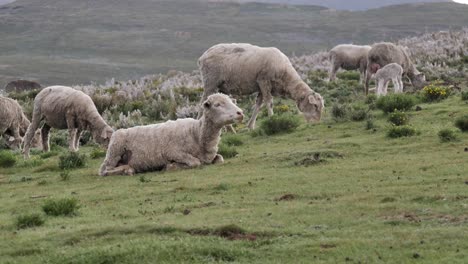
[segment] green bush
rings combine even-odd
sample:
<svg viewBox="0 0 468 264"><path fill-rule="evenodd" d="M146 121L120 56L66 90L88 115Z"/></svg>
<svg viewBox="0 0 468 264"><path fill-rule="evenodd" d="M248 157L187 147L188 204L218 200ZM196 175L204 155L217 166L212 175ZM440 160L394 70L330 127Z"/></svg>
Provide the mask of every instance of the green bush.
<svg viewBox="0 0 468 264"><path fill-rule="evenodd" d="M349 108L347 105L343 104L334 104L332 107L331 113L333 118L336 120L343 120L347 118L349 112Z"/></svg>
<svg viewBox="0 0 468 264"><path fill-rule="evenodd" d="M16 156L10 151L8 150L4 150L0 151L0 167L5 168L13 167L16 164L17 160Z"/></svg>
<svg viewBox="0 0 468 264"><path fill-rule="evenodd" d="M38 156L42 159L47 159L51 157L56 156L59 154L58 151L50 151L48 152L43 152Z"/></svg>
<svg viewBox="0 0 468 264"><path fill-rule="evenodd" d="M223 143L229 146L239 146L243 145L243 142L239 136L235 134L229 134L222 137L222 143Z"/></svg>
<svg viewBox="0 0 468 264"><path fill-rule="evenodd" d="M407 125L409 122L409 117L406 113L398 111L395 111L389 115L388 120L389 122L396 126L400 126Z"/></svg>
<svg viewBox="0 0 468 264"><path fill-rule="evenodd" d="M362 121L366 119L368 114L368 108L364 105L360 104L356 104L352 106L350 116L352 121Z"/></svg>
<svg viewBox="0 0 468 264"><path fill-rule="evenodd" d="M461 94L461 99L464 101L468 101L468 91L463 91Z"/></svg>
<svg viewBox="0 0 468 264"><path fill-rule="evenodd" d="M300 122L300 121L299 117L293 115L285 114L283 115L274 115L269 118L265 120L260 124L260 128L268 135L271 135L283 133L289 133L293 131L299 126Z"/></svg>
<svg viewBox="0 0 468 264"><path fill-rule="evenodd" d="M366 121L366 130L371 130L376 128L376 126L373 119L372 118L368 118Z"/></svg>
<svg viewBox="0 0 468 264"><path fill-rule="evenodd" d="M387 135L390 139L391 138L410 137L415 135L416 134L416 130L413 127L405 125L406 126L394 126L389 129L387 133Z"/></svg>
<svg viewBox="0 0 468 264"><path fill-rule="evenodd" d="M455 124L455 126L461 130L463 132L468 132L468 115L464 115L456 119Z"/></svg>
<svg viewBox="0 0 468 264"><path fill-rule="evenodd" d="M345 71L337 73L336 77L339 79L346 80L354 80L359 81L360 79L360 73L357 71Z"/></svg>
<svg viewBox="0 0 468 264"><path fill-rule="evenodd" d="M42 207L43 211L48 215L55 216L72 216L77 214L77 210L79 209L78 200L77 200L73 198L63 198L65 199L51 200L47 200Z"/></svg>
<svg viewBox="0 0 468 264"><path fill-rule="evenodd" d="M449 142L458 141L458 138L455 132L455 131L448 129L443 129L438 132L438 135L441 142Z"/></svg>
<svg viewBox="0 0 468 264"><path fill-rule="evenodd" d="M416 103L416 98L415 100L414 96L402 94L391 94L389 95L380 97L377 101L376 105L378 109L382 110L385 113L390 113L396 111L407 111L412 109Z"/></svg>
<svg viewBox="0 0 468 264"><path fill-rule="evenodd" d="M68 147L68 141L67 139L68 135L67 131L63 130L58 130L60 131L52 131L55 133L50 133L50 143L52 146L56 145L54 146Z"/></svg>
<svg viewBox="0 0 468 264"><path fill-rule="evenodd" d="M238 154L237 150L234 146L230 146L226 144L221 143L218 147L218 154L222 155L224 159L228 159L234 157Z"/></svg>
<svg viewBox="0 0 468 264"><path fill-rule="evenodd" d="M100 147L97 147L93 148L91 153L90 154L90 158L92 159L96 159L101 158L106 156L106 151L100 148Z"/></svg>
<svg viewBox="0 0 468 264"><path fill-rule="evenodd" d="M58 165L60 169L64 170L68 170L77 168L81 168L85 166L86 165L86 161L87 159L85 154L80 154L76 152L69 152L60 156L59 157L59 161Z"/></svg>
<svg viewBox="0 0 468 264"><path fill-rule="evenodd" d="M45 221L44 220L40 214L31 214L27 215L21 215L16 218L15 225L17 229L22 229L34 227L41 226L43 225Z"/></svg>

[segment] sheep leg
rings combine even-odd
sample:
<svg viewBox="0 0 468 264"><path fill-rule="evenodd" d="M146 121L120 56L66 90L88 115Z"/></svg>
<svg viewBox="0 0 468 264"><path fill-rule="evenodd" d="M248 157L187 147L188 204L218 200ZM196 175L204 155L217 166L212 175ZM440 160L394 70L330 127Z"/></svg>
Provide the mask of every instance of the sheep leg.
<svg viewBox="0 0 468 264"><path fill-rule="evenodd" d="M396 78L392 78L392 82L394 87L394 93L399 93L400 88L399 87L399 83Z"/></svg>
<svg viewBox="0 0 468 264"><path fill-rule="evenodd" d="M377 82L377 89L376 87L377 96L381 96L383 93L384 81L383 79L379 79Z"/></svg>
<svg viewBox="0 0 468 264"><path fill-rule="evenodd" d="M372 70L370 64L369 64L365 73L366 78L365 79L364 90L365 88L365 94L367 97L369 90L369 88L370 80L372 76Z"/></svg>
<svg viewBox="0 0 468 264"><path fill-rule="evenodd" d="M217 154L214 159L212 163L213 164L222 164L224 163L224 159L222 155L218 154Z"/></svg>
<svg viewBox="0 0 468 264"><path fill-rule="evenodd" d="M82 135L82 133L83 131L79 129L78 128L76 133L74 145L77 152L79 149L80 139Z"/></svg>
<svg viewBox="0 0 468 264"><path fill-rule="evenodd" d="M271 94L271 91L272 89L270 81L266 80L265 80L258 81L258 83L260 88L261 94L266 105L268 110L268 115L270 118L273 114L273 98Z"/></svg>
<svg viewBox="0 0 468 264"><path fill-rule="evenodd" d="M388 85L390 81L391 80L386 80L384 84L383 93L384 96L387 95Z"/></svg>
<svg viewBox="0 0 468 264"><path fill-rule="evenodd" d="M256 119L263 103L263 97L259 94L256 99L256 103L253 107L253 110L252 115L249 121L248 122L248 128L252 130L255 128Z"/></svg>
<svg viewBox="0 0 468 264"><path fill-rule="evenodd" d="M20 135L20 132L18 127L11 129L11 137L15 138L14 139L11 143L12 147L13 145L18 148L21 149L21 145L23 141L23 139ZM8 142L10 142L9 139L8 140L7 138Z"/></svg>
<svg viewBox="0 0 468 264"><path fill-rule="evenodd" d="M401 76L400 78L399 76L398 81L401 94L402 93L403 93L404 86L402 80Z"/></svg>
<svg viewBox="0 0 468 264"><path fill-rule="evenodd" d="M103 176L108 176L123 175L127 175L132 176L135 172L135 171L131 166L127 165L123 165L113 169L107 170L105 175L100 175Z"/></svg>
<svg viewBox="0 0 468 264"><path fill-rule="evenodd" d="M33 115L31 123L29 126L25 135L23 153L24 158L27 159L29 158L29 151L34 135L35 137L35 132L39 127L41 120L41 114L40 107L35 106L35 108L33 112Z"/></svg>
<svg viewBox="0 0 468 264"><path fill-rule="evenodd" d="M193 168L197 167L201 165L201 161L197 158L187 153L178 153L176 157L173 161L170 166L175 166L181 168ZM168 169L166 165L166 170Z"/></svg>
<svg viewBox="0 0 468 264"><path fill-rule="evenodd" d="M72 116L68 115L67 114L66 119L68 130L69 136L68 138L69 150L73 152L75 152L77 151L75 147L75 140L77 132L78 129L76 128L75 124L75 120Z"/></svg>
<svg viewBox="0 0 468 264"><path fill-rule="evenodd" d="M44 125L41 130L41 134L43 150L44 152L48 152L50 149L49 139L50 137L50 131L51 127L49 125L45 124Z"/></svg>
<svg viewBox="0 0 468 264"><path fill-rule="evenodd" d="M336 73L339 69L340 67L339 65L335 65L335 63L336 62L332 61L332 65L330 69L329 76L329 81L331 82L336 80Z"/></svg>

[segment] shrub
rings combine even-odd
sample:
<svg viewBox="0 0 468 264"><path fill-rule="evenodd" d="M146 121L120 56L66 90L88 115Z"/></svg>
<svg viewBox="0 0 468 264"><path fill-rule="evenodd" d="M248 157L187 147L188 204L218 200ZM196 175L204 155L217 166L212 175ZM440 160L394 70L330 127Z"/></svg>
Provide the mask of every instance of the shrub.
<svg viewBox="0 0 468 264"><path fill-rule="evenodd" d="M46 201L42 207L43 211L48 215L55 216L71 216L76 215L78 208L79 210L78 200L77 200L73 198L63 198L65 199L54 200L50 200Z"/></svg>
<svg viewBox="0 0 468 264"><path fill-rule="evenodd" d="M234 134L230 134L230 135L223 136L222 140L222 144L223 143L229 146L239 146L243 144L243 142L239 136Z"/></svg>
<svg viewBox="0 0 468 264"><path fill-rule="evenodd" d="M423 88L422 92L424 100L424 101L429 102L439 101L444 99L448 97L450 94L450 88L446 86L442 85L442 81L434 81L428 85Z"/></svg>
<svg viewBox="0 0 468 264"><path fill-rule="evenodd" d="M63 171L60 173L60 177L62 181L68 181L70 178L70 172L68 171Z"/></svg>
<svg viewBox="0 0 468 264"><path fill-rule="evenodd" d="M0 150L0 167L5 168L12 167L16 164L17 160L16 156L10 151L6 150L2 150L1 152Z"/></svg>
<svg viewBox="0 0 468 264"><path fill-rule="evenodd" d="M366 106L361 104L357 104L352 106L351 115L350 113L351 120L356 121L362 121L366 119L368 114L368 111Z"/></svg>
<svg viewBox="0 0 468 264"><path fill-rule="evenodd" d="M468 91L463 91L461 94L461 99L464 101L468 101Z"/></svg>
<svg viewBox="0 0 468 264"><path fill-rule="evenodd" d="M285 114L283 115L274 115L271 117L263 121L260 126L263 131L268 135L272 135L282 133L289 133L293 131L299 126L300 122L299 117L292 115Z"/></svg>
<svg viewBox="0 0 468 264"><path fill-rule="evenodd" d="M455 124L455 126L461 130L463 132L468 132L468 115L464 115L456 119Z"/></svg>
<svg viewBox="0 0 468 264"><path fill-rule="evenodd" d="M456 135L455 131L448 129L443 129L438 132L438 135L441 142L450 142L457 141L458 139L457 135Z"/></svg>
<svg viewBox="0 0 468 264"><path fill-rule="evenodd" d="M65 170L66 170L85 167L86 163L86 155L84 154L80 154L76 152L69 152L65 154L64 154L59 157L59 161L58 165L60 169Z"/></svg>
<svg viewBox="0 0 468 264"><path fill-rule="evenodd" d="M218 145L218 154L222 155L224 159L228 159L236 156L238 153L235 147L234 146L230 146L222 143Z"/></svg>
<svg viewBox="0 0 468 264"><path fill-rule="evenodd" d="M416 134L416 130L413 127L405 125L406 126L395 126L391 127L387 133L387 135L389 138L393 138L408 137L412 136Z"/></svg>
<svg viewBox="0 0 468 264"><path fill-rule="evenodd" d="M27 215L21 215L16 218L15 225L17 229L22 229L40 226L42 226L44 223L45 222L41 215L37 214L31 214Z"/></svg>
<svg viewBox="0 0 468 264"><path fill-rule="evenodd" d="M359 81L360 79L360 73L357 71L345 71L337 73L336 77L339 79L346 80L354 80Z"/></svg>
<svg viewBox="0 0 468 264"><path fill-rule="evenodd" d="M332 107L331 113L333 118L336 120L344 120L348 116L349 108L347 105L343 104L334 104Z"/></svg>
<svg viewBox="0 0 468 264"><path fill-rule="evenodd" d="M58 131L54 131L57 133L50 133L50 144L53 145L64 147L68 147L67 133L68 132L64 130L60 130Z"/></svg>
<svg viewBox="0 0 468 264"><path fill-rule="evenodd" d="M44 152L40 154L39 155L40 158L43 159L47 159L51 157L56 156L59 154L58 151L50 151L48 152Z"/></svg>
<svg viewBox="0 0 468 264"><path fill-rule="evenodd" d="M407 125L409 122L409 118L407 114L403 112L397 111L395 111L389 115L388 120L389 122L396 126L400 126Z"/></svg>
<svg viewBox="0 0 468 264"><path fill-rule="evenodd" d="M415 98L414 97L410 95L400 94L391 94L389 95L380 97L377 101L376 105L378 109L382 110L385 113L390 113L396 111L407 111L412 109L416 102Z"/></svg>
<svg viewBox="0 0 468 264"><path fill-rule="evenodd" d="M92 159L96 159L101 158L106 156L106 151L98 147L95 147L90 154L90 158Z"/></svg>
<svg viewBox="0 0 468 264"><path fill-rule="evenodd" d="M376 128L376 126L373 119L371 118L370 118L366 120L366 130L371 130L375 128Z"/></svg>

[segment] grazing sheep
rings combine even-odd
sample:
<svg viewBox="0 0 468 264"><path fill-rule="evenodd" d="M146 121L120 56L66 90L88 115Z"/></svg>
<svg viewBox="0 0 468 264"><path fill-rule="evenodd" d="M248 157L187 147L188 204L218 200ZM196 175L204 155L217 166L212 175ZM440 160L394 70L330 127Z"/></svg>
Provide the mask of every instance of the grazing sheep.
<svg viewBox="0 0 468 264"><path fill-rule="evenodd" d="M292 65L288 58L279 50L273 47L265 48L243 43L235 44L219 44L214 46L209 49L199 58L198 63L202 76L204 87L204 93L202 97L202 102L210 95L220 91L225 94L242 95L250 95L258 92L258 94L251 118L248 123L249 129L254 129L257 116L264 102L268 109L268 116L273 115L273 96L281 96L291 98L296 101L297 106L304 114L306 120L310 122L320 120L324 104L323 98L317 93L310 89L308 85L303 81Z"/></svg>
<svg viewBox="0 0 468 264"><path fill-rule="evenodd" d="M100 168L99 175L103 176L125 174L131 175L136 172L140 172L165 169L170 170L180 168L192 168L204 164L223 163L223 157L217 153L222 127L243 119L243 112L231 100L226 94L212 94L203 104L203 117L198 120L190 118L168 121L164 123L117 130L112 136L105 160Z"/></svg>
<svg viewBox="0 0 468 264"><path fill-rule="evenodd" d="M391 80L393 83L395 93L403 93L403 84L402 80L403 68L399 64L395 63L391 63L386 65L382 68L377 71L374 77L377 81L377 85L376 90L377 96L384 95L388 94L387 93L388 84Z"/></svg>
<svg viewBox="0 0 468 264"><path fill-rule="evenodd" d="M378 43L373 45L371 50L369 51L366 75L365 90L366 94L368 94L369 82L371 78L372 74L376 73L379 69L390 63L396 63L402 66L404 75L408 77L413 85L416 89L420 89L425 86L426 81L425 79L425 75L417 70L415 66L412 62L408 54L402 46L397 46L391 43Z"/></svg>
<svg viewBox="0 0 468 264"><path fill-rule="evenodd" d="M72 151L77 151L79 147L79 142L81 134L84 130L90 131L93 137L96 142L107 147L113 130L104 120L99 114L91 98L87 95L80 91L75 90L69 87L61 86L52 86L43 89L36 97L34 101L34 107L32 121L26 133L24 149L23 151L25 158L29 158L29 150L34 132L38 129L41 121L45 119L45 123L41 130L43 147L43 151L49 151L49 133L51 128L62 129L68 129L69 133L69 149Z"/></svg>
<svg viewBox="0 0 468 264"><path fill-rule="evenodd" d="M343 44L337 46L330 50L329 54L331 65L329 76L330 81L334 81L336 78L336 72L341 68L348 70L359 70L360 74L360 83L362 84L365 78L365 74L367 67L367 59L368 53L372 46L363 46L347 44Z"/></svg>
<svg viewBox="0 0 468 264"><path fill-rule="evenodd" d="M30 122L24 114L22 109L16 100L11 99L6 97L0 96L0 135L3 135L7 146L12 149L19 149L23 141L23 137L30 123ZM40 144L40 133L41 132L37 131L34 137L32 146L35 147Z"/></svg>

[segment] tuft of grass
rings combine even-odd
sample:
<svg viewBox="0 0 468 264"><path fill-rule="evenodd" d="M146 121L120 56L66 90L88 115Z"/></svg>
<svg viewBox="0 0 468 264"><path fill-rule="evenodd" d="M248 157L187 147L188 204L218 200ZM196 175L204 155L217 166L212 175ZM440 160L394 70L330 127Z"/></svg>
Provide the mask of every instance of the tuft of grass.
<svg viewBox="0 0 468 264"><path fill-rule="evenodd" d="M368 110L366 106L361 104L356 104L352 106L350 116L352 121L362 121L366 119L368 115Z"/></svg>
<svg viewBox="0 0 468 264"><path fill-rule="evenodd" d="M461 99L464 101L468 101L468 91L465 91L461 92Z"/></svg>
<svg viewBox="0 0 468 264"><path fill-rule="evenodd" d="M457 141L459 140L456 134L456 132L450 129L443 129L439 131L438 134L440 141L444 143L445 142L452 142Z"/></svg>
<svg viewBox="0 0 468 264"><path fill-rule="evenodd" d="M95 159L102 158L106 156L106 151L102 149L99 147L94 147L91 153L90 152L90 157L91 159Z"/></svg>
<svg viewBox="0 0 468 264"><path fill-rule="evenodd" d="M393 126L389 129L387 133L387 137L391 138L410 137L416 135L417 132L416 131L413 127L405 125L403 126Z"/></svg>
<svg viewBox="0 0 468 264"><path fill-rule="evenodd" d="M214 189L218 191L225 191L229 190L229 185L225 183L221 183L214 188Z"/></svg>
<svg viewBox="0 0 468 264"><path fill-rule="evenodd" d="M74 198L62 198L64 199L52 200L48 200L43 204L42 209L47 215L54 216L72 216L76 215L79 208L78 200Z"/></svg>
<svg viewBox="0 0 468 264"><path fill-rule="evenodd" d="M243 142L239 135L233 134L229 134L224 136L223 135L222 142L223 143L229 146L239 146L243 145Z"/></svg>
<svg viewBox="0 0 468 264"><path fill-rule="evenodd" d="M228 145L221 143L218 147L218 154L222 155L224 159L227 159L235 157L238 153L237 149L233 146Z"/></svg>
<svg viewBox="0 0 468 264"><path fill-rule="evenodd" d="M139 180L139 182L144 183L150 182L151 180L146 178L144 175L142 175L138 178Z"/></svg>
<svg viewBox="0 0 468 264"><path fill-rule="evenodd" d="M15 223L15 227L18 229L22 229L35 227L42 226L45 222L41 215L39 214L31 214L27 215L21 215L16 218Z"/></svg>
<svg viewBox="0 0 468 264"><path fill-rule="evenodd" d="M6 150L2 150L1 152L0 150L0 167L5 168L13 167L16 164L17 160L16 156L10 151Z"/></svg>
<svg viewBox="0 0 468 264"><path fill-rule="evenodd" d="M267 119L262 122L261 121L260 127L265 133L267 135L272 135L286 133L290 133L294 131L299 125L300 124L300 120L298 116L293 115L289 114L285 114L281 115L274 115Z"/></svg>
<svg viewBox="0 0 468 264"><path fill-rule="evenodd" d="M396 126L400 126L407 125L409 122L409 118L408 114L405 113L400 111L395 111L389 115L388 120L390 123Z"/></svg>
<svg viewBox="0 0 468 264"><path fill-rule="evenodd" d="M70 172L68 171L64 171L60 172L60 179L63 181L68 181L70 178Z"/></svg>
<svg viewBox="0 0 468 264"><path fill-rule="evenodd" d="M349 107L346 105L337 103L332 106L331 114L335 121L341 120L345 120L347 117L349 113Z"/></svg>
<svg viewBox="0 0 468 264"><path fill-rule="evenodd" d="M50 151L48 152L44 152L40 154L39 155L40 158L43 159L47 159L54 156L56 156L60 153L57 151Z"/></svg>
<svg viewBox="0 0 468 264"><path fill-rule="evenodd" d="M58 165L60 169L64 170L68 170L72 169L85 167L86 163L86 155L84 154L80 154L76 152L69 152L60 156L59 157L59 161Z"/></svg>
<svg viewBox="0 0 468 264"><path fill-rule="evenodd" d="M456 119L455 124L455 126L461 130L463 132L468 132L468 115L464 115Z"/></svg>
<svg viewBox="0 0 468 264"><path fill-rule="evenodd" d="M410 95L402 94L390 94L390 95L379 97L376 103L377 108L381 110L385 113L391 113L395 111L408 111L412 109L415 105L416 104L416 100L414 96Z"/></svg>

